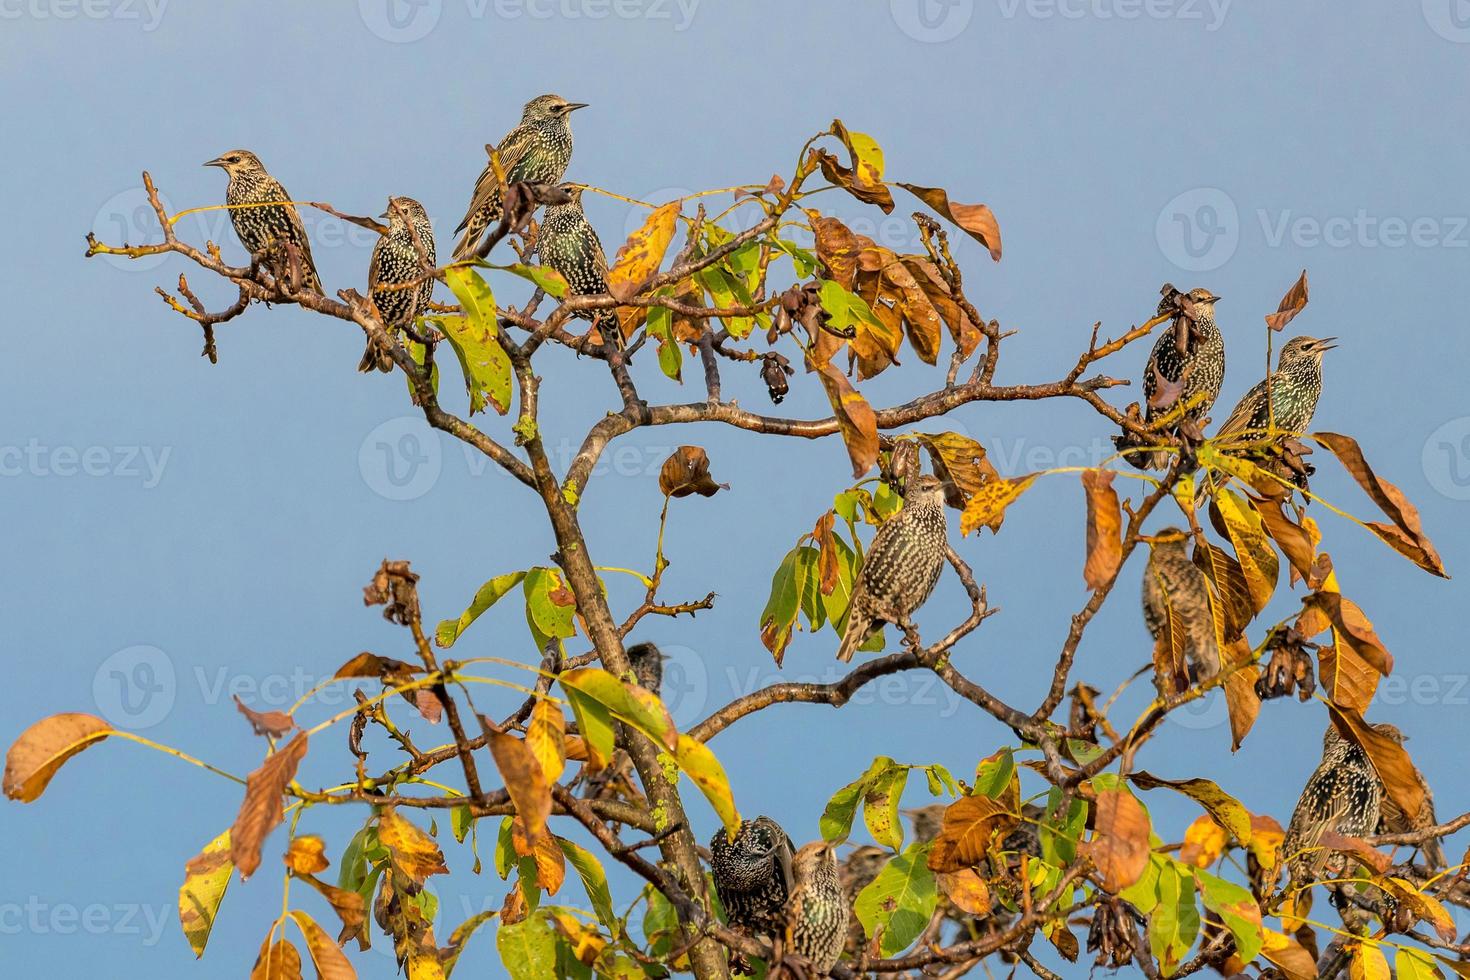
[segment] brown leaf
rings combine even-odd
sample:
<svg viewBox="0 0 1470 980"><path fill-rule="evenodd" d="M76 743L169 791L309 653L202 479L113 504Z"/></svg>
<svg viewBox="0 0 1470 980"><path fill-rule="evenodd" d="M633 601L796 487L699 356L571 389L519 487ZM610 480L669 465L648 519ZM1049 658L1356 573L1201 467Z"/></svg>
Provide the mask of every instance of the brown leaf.
<svg viewBox="0 0 1470 980"><path fill-rule="evenodd" d="M321 837L313 835L303 835L292 839L283 858L286 865L293 873L304 875L316 874L326 869L331 864L325 856L325 844Z"/></svg>
<svg viewBox="0 0 1470 980"><path fill-rule="evenodd" d="M1326 849L1350 854L1375 874L1382 875L1390 868L1392 861L1388 855L1378 851L1371 845L1361 838L1346 836L1324 829L1317 837L1317 844Z"/></svg>
<svg viewBox="0 0 1470 980"><path fill-rule="evenodd" d="M449 870L437 843L416 825L398 814L396 808L388 807L380 813L378 821L378 834L380 842L390 851L395 869L421 885L429 876L436 874L447 874Z"/></svg>
<svg viewBox="0 0 1470 980"><path fill-rule="evenodd" d="M867 134L850 132L840 120L834 120L828 132L841 140L848 151L851 167L844 167L832 153L819 149L810 150L808 167L812 166L810 159L814 159L828 180L845 189L860 200L878 206L887 214L895 208L891 193L883 182L881 149Z"/></svg>
<svg viewBox="0 0 1470 980"><path fill-rule="evenodd" d="M1271 963L1289 980L1315 980L1318 976L1315 956L1294 939L1270 929L1265 929L1264 934L1265 941L1262 950L1262 956Z"/></svg>
<svg viewBox="0 0 1470 980"><path fill-rule="evenodd" d="M857 258L863 247L862 241L838 219L823 215L813 209L804 209L813 232L816 254L831 278L850 291L854 285L857 267Z"/></svg>
<svg viewBox="0 0 1470 980"><path fill-rule="evenodd" d="M1227 673L1223 682L1232 737L1232 753L1238 749L1259 715L1261 700L1256 691L1256 684L1260 675L1260 668L1253 664L1237 668ZM1240 642L1249 654L1249 646L1242 640Z"/></svg>
<svg viewBox="0 0 1470 980"><path fill-rule="evenodd" d="M857 391L843 373L830 363L815 364L808 358L808 365L817 371L828 396L849 454L855 478L861 478L870 471L877 460L879 445L876 415L870 405Z"/></svg>
<svg viewBox="0 0 1470 980"><path fill-rule="evenodd" d="M1405 813L1418 813L1424 801L1424 789L1418 778L1412 760L1397 739L1368 725L1357 710L1328 703L1332 718L1341 733L1364 749L1383 783L1386 791L1395 804Z"/></svg>
<svg viewBox="0 0 1470 980"><path fill-rule="evenodd" d="M953 873L978 864L985 855L993 835L1009 833L1018 823L1018 817L999 802L984 795L963 796L945 808L941 828L927 859L928 867L935 872Z"/></svg>
<svg viewBox="0 0 1470 980"><path fill-rule="evenodd" d="M942 216L956 224L987 249L995 262L1001 259L1001 240L998 224L991 210L984 204L962 204L950 201L947 193L944 189L900 182L895 183L909 191Z"/></svg>
<svg viewBox="0 0 1470 980"><path fill-rule="evenodd" d="M1435 548L1423 531L1418 511L1395 485L1377 476L1365 459L1357 442L1350 437L1333 433L1315 433L1312 438L1335 455L1357 482L1392 521L1392 526L1376 522L1367 522L1366 526L1392 547L1426 570L1441 577L1449 578Z"/></svg>
<svg viewBox="0 0 1470 980"><path fill-rule="evenodd" d="M289 914L301 930L319 980L355 980L356 972L340 948L310 916L303 912L294 910Z"/></svg>
<svg viewBox="0 0 1470 980"><path fill-rule="evenodd" d="M516 811L516 822L525 839L534 847L546 834L546 819L551 809L550 786L530 750L522 740L511 735L499 732L491 732L489 746Z"/></svg>
<svg viewBox="0 0 1470 980"><path fill-rule="evenodd" d="M983 878L973 869L965 868L955 872L941 872L936 875L936 881L941 892L956 906L962 910L978 917L988 916L993 911L989 889Z"/></svg>
<svg viewBox="0 0 1470 980"><path fill-rule="evenodd" d="M536 868L537 885L549 896L554 896L559 890L565 878L565 856L553 834L544 832L531 844L521 832L521 822L517 820L513 823L512 844L517 856L533 858Z"/></svg>
<svg viewBox="0 0 1470 980"><path fill-rule="evenodd" d="M1254 614L1251 596L1241 566L1230 554L1199 535L1196 539L1193 561L1205 574L1212 588L1211 601L1212 613L1216 620L1217 640L1222 649L1241 637Z"/></svg>
<svg viewBox="0 0 1470 980"><path fill-rule="evenodd" d="M1274 331L1281 331L1308 303L1308 286L1307 271L1304 269L1299 277L1280 302L1277 312L1265 316L1265 320L1269 328Z"/></svg>
<svg viewBox="0 0 1470 980"><path fill-rule="evenodd" d="M1149 843L1150 824L1147 814L1139 801L1128 792L1114 789L1097 791L1094 803L1093 837L1081 846L1103 877L1103 888L1114 895L1137 881L1148 866L1150 850Z"/></svg>
<svg viewBox="0 0 1470 980"><path fill-rule="evenodd" d="M1018 477L987 482L970 498L961 517L962 535L966 535L982 526L990 528L994 532L998 531L1004 519L1005 511L1035 480L1038 475L1033 473Z"/></svg>
<svg viewBox="0 0 1470 980"><path fill-rule="evenodd" d="M833 530L836 515L829 509L819 518L812 535L819 548L818 568L820 573L819 588L822 595L831 595L839 580L840 571L838 550Z"/></svg>
<svg viewBox="0 0 1470 980"><path fill-rule="evenodd" d="M607 273L608 292L622 303L635 296L647 281L657 272L675 232L678 218L682 208L682 199L668 203L654 210L639 229L630 235L618 252L613 266Z"/></svg>
<svg viewBox="0 0 1470 980"><path fill-rule="evenodd" d="M423 668L414 666L404 661L379 656L369 652L363 652L342 665L333 676L337 679L360 677L375 677L398 683L406 682L416 672L422 672Z"/></svg>
<svg viewBox="0 0 1470 980"><path fill-rule="evenodd" d="M696 446L681 446L665 460L660 472L659 485L662 494L677 498L696 493L706 497L712 496L721 489L729 490L729 484L715 483L709 472L709 460L704 449Z"/></svg>
<svg viewBox="0 0 1470 980"><path fill-rule="evenodd" d="M974 439L952 432L944 432L936 434L920 433L919 438L928 451L935 475L944 481L947 489L953 486L961 498L950 503L961 508L988 482L1000 481L999 473L989 461L984 447Z"/></svg>
<svg viewBox="0 0 1470 980"><path fill-rule="evenodd" d="M1121 511L1117 493L1112 486L1115 475L1114 471L1102 469L1088 469L1081 472L1081 480L1085 491L1087 520L1086 533L1086 558L1084 568L1084 579L1087 589L1094 590L1102 588L1115 577L1122 559Z"/></svg>
<svg viewBox="0 0 1470 980"><path fill-rule="evenodd" d="M1303 527L1290 519L1284 512L1284 501L1272 501L1250 498L1266 530L1276 542L1290 563L1294 575L1305 579L1310 575L1315 561L1315 548L1310 536Z"/></svg>
<svg viewBox="0 0 1470 980"><path fill-rule="evenodd" d="M7 753L3 784L5 796L23 802L32 802L42 794L52 777L67 760L89 746L104 739L113 732L112 726L101 718L85 713L64 713L50 716L33 724L18 737Z"/></svg>
<svg viewBox="0 0 1470 980"><path fill-rule="evenodd" d="M358 938L360 948L366 948L366 906L364 898L360 893L329 885L308 874L296 875L299 879L307 882L329 902L342 924L338 940L341 944L353 938Z"/></svg>
<svg viewBox="0 0 1470 980"><path fill-rule="evenodd" d="M1412 911L1416 918L1430 923L1443 942L1453 943L1457 935L1455 921L1439 901L1421 891L1408 880L1394 875L1384 879L1381 883L1389 893L1403 905Z"/></svg>
<svg viewBox="0 0 1470 980"><path fill-rule="evenodd" d="M292 943L283 937L272 944L268 935L262 946L250 975L250 980L301 980L301 963L300 954Z"/></svg>
<svg viewBox="0 0 1470 980"><path fill-rule="evenodd" d="M912 273L916 281L949 330L952 340L960 349L963 358L968 359L983 336L980 327L972 321L966 309L957 302L949 282L933 262L923 256L905 255L899 258Z"/></svg>
<svg viewBox="0 0 1470 980"><path fill-rule="evenodd" d="M257 712L246 706L236 694L234 700L240 713L246 717L256 735L274 738L281 738L295 727L296 723L290 715L279 711Z"/></svg>
<svg viewBox="0 0 1470 980"><path fill-rule="evenodd" d="M231 858L243 882L259 867L261 846L268 835L283 819L283 796L308 748L307 733L302 730L267 758L259 768L247 776L245 796L231 830Z"/></svg>
<svg viewBox="0 0 1470 980"><path fill-rule="evenodd" d="M1355 676L1346 681L1362 691L1366 703L1349 705L1364 710L1377 684L1377 678L1368 676L1368 668L1382 676L1387 676L1393 671L1394 659L1376 633L1371 622L1355 603L1335 592L1317 591L1304 598L1304 611L1297 628L1303 632L1325 620L1333 628L1332 678L1325 668L1327 658L1324 653L1323 683L1333 691L1335 675L1351 674Z"/></svg>

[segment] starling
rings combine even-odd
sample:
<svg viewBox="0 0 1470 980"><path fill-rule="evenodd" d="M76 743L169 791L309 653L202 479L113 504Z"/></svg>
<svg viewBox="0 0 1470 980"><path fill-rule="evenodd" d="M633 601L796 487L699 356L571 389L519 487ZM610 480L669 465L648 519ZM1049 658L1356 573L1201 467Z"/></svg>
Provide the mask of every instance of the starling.
<svg viewBox="0 0 1470 980"><path fill-rule="evenodd" d="M1375 834L1392 834L1407 833L1438 825L1431 789L1422 773L1415 767L1414 774L1424 794L1424 800L1416 816L1411 819L1398 806L1386 792L1382 798L1379 822ZM1448 865L1441 838L1430 838L1417 847L1432 869L1441 869ZM1407 739L1398 728L1390 724L1379 724L1374 726L1377 731L1388 735L1401 744Z"/></svg>
<svg viewBox="0 0 1470 980"><path fill-rule="evenodd" d="M769 817L761 816L753 820L742 820L733 842L722 827L710 841L711 871L718 896L731 926L771 938L780 934L785 922L785 905L792 888L793 848L789 838L779 825Z"/></svg>
<svg viewBox="0 0 1470 980"><path fill-rule="evenodd" d="M526 104L520 124L502 139L496 148L506 186L517 182L554 183L561 181L572 155L573 141L568 115L586 103L570 103L556 95L548 94L537 97ZM488 163L476 183L468 210L456 230L463 233L455 248L454 257L457 261L472 256L487 229L501 218L501 186L492 164Z"/></svg>
<svg viewBox="0 0 1470 980"><path fill-rule="evenodd" d="M603 295L608 292L607 279L608 263L598 235L587 219L581 204L583 187L565 183L562 187L570 198L568 203L548 207L537 236L536 249L543 263L562 275L569 285L569 296ZM606 342L620 345L623 340L615 309L578 311L576 317L594 322Z"/></svg>
<svg viewBox="0 0 1470 980"><path fill-rule="evenodd" d="M1150 353L1142 381L1145 403L1144 424L1149 425L1172 412L1177 404L1194 402L1170 431L1176 431L1184 423L1200 423L1208 414L1218 395L1224 375L1225 355L1223 338L1216 324L1214 305L1221 298L1204 288L1196 288L1184 295L1166 284L1157 311L1159 315L1172 311L1176 313L1172 325L1161 334ZM1129 463L1140 469L1161 468L1167 465L1168 453L1133 453L1123 455ZM1114 440L1119 449L1134 443L1136 437L1126 432Z"/></svg>
<svg viewBox="0 0 1470 980"><path fill-rule="evenodd" d="M822 840L803 845L791 859L793 884L786 912L785 953L801 958L816 976L827 976L841 955L847 938L850 912L840 881L833 843Z"/></svg>
<svg viewBox="0 0 1470 980"><path fill-rule="evenodd" d="M637 682L640 686L656 695L660 694L663 671L664 656L656 645L649 643L641 643L627 649L626 654Z"/></svg>
<svg viewBox="0 0 1470 980"><path fill-rule="evenodd" d="M915 478L909 487L902 510L879 527L860 570L849 609L847 625L836 657L847 662L881 622L910 627L912 614L927 600L938 580L944 563L947 544L943 483L936 477L925 473Z"/></svg>
<svg viewBox="0 0 1470 980"><path fill-rule="evenodd" d="M1319 339L1299 335L1287 342L1280 352L1277 370L1246 393L1220 428L1219 435L1235 434L1262 435L1271 429L1286 433L1304 433L1310 425L1322 387L1321 360L1326 351L1335 348L1335 337ZM1269 403L1266 395L1268 386L1271 393Z"/></svg>
<svg viewBox="0 0 1470 980"><path fill-rule="evenodd" d="M1151 635L1172 658L1172 644L1177 636L1194 682L1204 682L1219 673L1220 659L1208 583L1202 570L1189 559L1185 545L1188 536L1181 530L1171 526L1152 536L1149 560L1143 577L1142 594L1144 620ZM1164 684L1164 674L1157 675L1161 695L1176 693L1188 684Z"/></svg>
<svg viewBox="0 0 1470 980"><path fill-rule="evenodd" d="M400 329L410 326L424 312L432 295L434 279L423 275L425 262L431 269L436 263L435 243L429 218L421 204L408 197L396 197L389 200L388 208L381 217L389 221L389 229L374 246L369 273L369 282L371 297L390 336L396 337ZM393 363L389 352L370 339L359 366L359 371L391 371ZM422 280L412 288L385 288L412 282Z"/></svg>
<svg viewBox="0 0 1470 980"><path fill-rule="evenodd" d="M282 245L294 245L300 252L302 286L318 292L323 290L312 259L309 241L302 220L294 205L289 203L292 199L283 186L267 172L254 153L237 148L203 165L223 168L229 177L226 195L231 221L242 244L254 259L266 253L274 253ZM285 268L287 260L285 254L274 254Z"/></svg>
<svg viewBox="0 0 1470 980"><path fill-rule="evenodd" d="M891 853L883 848L872 845L862 845L853 850L844 860L839 869L839 876L849 908L853 907L859 893L877 877L889 859ZM849 920L845 949L856 958L865 946L866 937L862 924L857 918L855 909Z"/></svg>
<svg viewBox="0 0 1470 980"><path fill-rule="evenodd" d="M1343 878L1348 868L1348 860L1340 853L1320 848L1317 843L1322 832L1333 832L1343 836L1360 837L1374 833L1379 823L1384 788L1365 750L1339 733L1334 724L1329 724L1324 736L1322 761L1307 781L1292 816L1284 840L1282 852L1294 886L1303 888L1318 880Z"/></svg>

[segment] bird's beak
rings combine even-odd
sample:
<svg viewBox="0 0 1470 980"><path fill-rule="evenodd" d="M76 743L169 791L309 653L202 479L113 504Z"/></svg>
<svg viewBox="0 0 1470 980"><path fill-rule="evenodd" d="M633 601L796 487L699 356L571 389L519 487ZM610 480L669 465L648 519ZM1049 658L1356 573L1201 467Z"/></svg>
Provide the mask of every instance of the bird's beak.
<svg viewBox="0 0 1470 980"><path fill-rule="evenodd" d="M204 167L219 167L223 168L225 165L223 158L215 158L203 164Z"/></svg>
<svg viewBox="0 0 1470 980"><path fill-rule="evenodd" d="M587 107L588 103L569 103L566 108L565 113L568 114L576 110Z"/></svg>
<svg viewBox="0 0 1470 980"><path fill-rule="evenodd" d="M1222 298L1220 295L1210 294L1208 302L1215 303L1219 302Z"/></svg>
<svg viewBox="0 0 1470 980"><path fill-rule="evenodd" d="M1334 342L1339 338L1333 337L1327 337L1319 340L1315 343L1314 348L1317 352L1324 352L1328 350L1335 349L1338 345Z"/></svg>

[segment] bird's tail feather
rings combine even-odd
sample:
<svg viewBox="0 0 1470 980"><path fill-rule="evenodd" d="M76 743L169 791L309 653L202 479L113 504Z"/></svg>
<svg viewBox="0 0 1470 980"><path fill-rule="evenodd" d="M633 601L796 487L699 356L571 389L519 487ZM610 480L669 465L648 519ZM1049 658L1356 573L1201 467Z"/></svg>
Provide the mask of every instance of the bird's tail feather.
<svg viewBox="0 0 1470 980"><path fill-rule="evenodd" d="M844 662L850 662L855 652L864 643L871 632L871 622L864 617L853 614L850 618L837 653L837 658Z"/></svg>

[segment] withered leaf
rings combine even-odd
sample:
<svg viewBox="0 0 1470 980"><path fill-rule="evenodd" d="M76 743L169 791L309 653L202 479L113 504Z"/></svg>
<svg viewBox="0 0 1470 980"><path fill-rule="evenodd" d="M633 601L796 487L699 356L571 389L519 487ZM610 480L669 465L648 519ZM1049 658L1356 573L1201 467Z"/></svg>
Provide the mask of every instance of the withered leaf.
<svg viewBox="0 0 1470 980"><path fill-rule="evenodd" d="M935 475L945 481L947 493L952 486L961 499L948 501L953 505L963 509L965 503L987 483L1001 480L998 472L988 459L986 451L980 443L966 436L951 431L936 434L922 433L918 437L928 451Z"/></svg>
<svg viewBox="0 0 1470 980"><path fill-rule="evenodd" d="M962 797L945 809L940 831L927 858L928 867L933 871L951 873L977 865L984 856L994 835L1007 833L1017 825L1018 817L998 801L982 794Z"/></svg>
<svg viewBox="0 0 1470 980"><path fill-rule="evenodd" d="M993 911L989 889L984 879L973 869L965 868L954 872L941 872L936 875L936 881L940 890L958 908L973 915L981 917L987 916Z"/></svg>
<svg viewBox="0 0 1470 980"><path fill-rule="evenodd" d="M303 875L315 874L326 869L330 863L325 854L325 844L321 837L313 835L303 835L292 839L283 858L286 865L293 873Z"/></svg>
<svg viewBox="0 0 1470 980"><path fill-rule="evenodd" d="M631 299L656 272L674 235L683 200L676 200L663 205L652 212L639 229L632 233L618 251L615 261L606 278L609 293L621 302Z"/></svg>
<svg viewBox="0 0 1470 980"><path fill-rule="evenodd" d="M526 840L534 847L546 834L546 820L551 808L551 790L546 778L531 751L520 738L500 732L491 732L489 746L516 811L516 824Z"/></svg>
<svg viewBox="0 0 1470 980"><path fill-rule="evenodd" d="M839 219L824 215L812 209L803 209L813 233L816 252L830 278L849 290L853 288L857 267L857 258L863 247L859 238Z"/></svg>
<svg viewBox="0 0 1470 980"><path fill-rule="evenodd" d="M1423 530L1418 511L1396 486L1378 476L1366 461L1356 440L1340 434L1325 432L1314 434L1312 438L1333 453L1343 464L1356 481L1392 521L1391 525L1366 521L1366 526L1392 547L1426 570L1436 575L1448 578L1439 555Z"/></svg>
<svg viewBox="0 0 1470 980"><path fill-rule="evenodd" d="M1080 474L1086 497L1086 557L1084 567L1084 580L1088 589L1095 590L1102 588L1115 577L1122 560L1122 520L1118 496L1112 485L1115 475L1114 471L1103 469L1087 469Z"/></svg>
<svg viewBox="0 0 1470 980"><path fill-rule="evenodd" d="M665 460L660 470L659 485L661 492L668 496L677 498L696 493L706 497L712 496L722 489L729 489L729 484L715 483L709 472L709 460L704 449L696 446L681 446Z"/></svg>
<svg viewBox="0 0 1470 980"><path fill-rule="evenodd" d="M277 738L282 737L294 728L296 723L290 715L279 711L257 712L245 705L238 695L234 695L234 700L240 713L246 717L256 735Z"/></svg>
<svg viewBox="0 0 1470 980"><path fill-rule="evenodd" d="M267 757L260 767L247 776L245 796L230 833L231 843L231 858L244 881L259 867L261 846L268 835L283 820L283 797L309 747L306 731L299 731L291 740Z"/></svg>
<svg viewBox="0 0 1470 980"><path fill-rule="evenodd" d="M1080 846L1102 875L1104 889L1114 895L1137 881L1148 866L1150 850L1149 843L1150 824L1146 812L1137 799L1124 790L1109 789L1097 791L1094 803L1093 836Z"/></svg>
<svg viewBox="0 0 1470 980"><path fill-rule="evenodd" d="M84 749L108 737L113 731L112 726L99 717L82 713L64 713L50 716L33 724L18 737L7 753L3 784L5 796L23 802L32 802L42 794L52 777L66 761Z"/></svg>
<svg viewBox="0 0 1470 980"><path fill-rule="evenodd" d="M380 842L389 849L395 868L418 884L422 884L431 875L449 873L438 844L416 825L398 814L396 808L388 807L381 812L378 819L378 834Z"/></svg>
<svg viewBox="0 0 1470 980"><path fill-rule="evenodd" d="M1332 719L1341 733L1364 749L1383 783L1386 792L1403 813L1419 813L1424 800L1424 789L1419 780L1411 758L1397 739L1367 724L1358 711L1329 703Z"/></svg>
<svg viewBox="0 0 1470 980"><path fill-rule="evenodd" d="M1326 849L1350 854L1366 866L1375 874L1383 875L1393 863L1388 855L1378 851L1361 838L1346 836L1324 829L1318 836L1316 843Z"/></svg>
<svg viewBox="0 0 1470 980"><path fill-rule="evenodd" d="M879 448L877 418L871 406L857 391L843 373L830 363L814 363L808 358L808 364L817 371L831 403L838 426L848 451L855 478L860 478L872 469L877 460Z"/></svg>
<svg viewBox="0 0 1470 980"><path fill-rule="evenodd" d="M310 874L297 874L299 879L307 882L327 900L342 923L338 941L344 943L357 936L361 947L366 935L364 927L367 912L365 900L362 894L327 884Z"/></svg>
<svg viewBox="0 0 1470 980"><path fill-rule="evenodd" d="M269 934L262 945L250 976L250 980L301 980L301 957L295 946L284 937L271 943Z"/></svg>
<svg viewBox="0 0 1470 980"><path fill-rule="evenodd" d="M363 652L342 665L334 674L334 678L339 679L358 677L375 677L399 683L405 682L416 672L422 673L423 669L403 661L381 656L368 652Z"/></svg>
<svg viewBox="0 0 1470 980"><path fill-rule="evenodd" d="M829 181L844 188L861 201L879 206L885 213L892 213L894 203L890 192L883 182L883 153L877 143L867 134L849 131L841 120L834 120L828 131L842 141L849 154L851 165L845 168L834 155L824 150L815 149L810 152Z"/></svg>
<svg viewBox="0 0 1470 980"><path fill-rule="evenodd" d="M309 955L316 969L318 980L355 980L356 973L341 949L308 914L294 909L289 915L301 930L307 945Z"/></svg>
<svg viewBox="0 0 1470 980"><path fill-rule="evenodd" d="M812 535L819 548L818 566L820 575L818 584L822 595L831 595L838 583L840 574L839 554L833 530L835 519L835 513L829 509L819 518Z"/></svg>
<svg viewBox="0 0 1470 980"><path fill-rule="evenodd" d="M1288 291L1280 302L1277 312L1265 316L1266 323L1272 331L1281 331L1308 303L1308 285L1307 272L1304 268L1299 278Z"/></svg>
<svg viewBox="0 0 1470 980"><path fill-rule="evenodd" d="M230 844L228 831L212 841L197 855L185 864L185 880L179 889L178 904L181 927L196 957L202 956L212 929L216 916L234 869L229 859Z"/></svg>
<svg viewBox="0 0 1470 980"><path fill-rule="evenodd" d="M942 189L901 182L896 182L941 215L960 227L986 248L994 261L999 261L1001 257L1001 240L998 224L991 210L984 204L965 204L951 202L946 191Z"/></svg>
<svg viewBox="0 0 1470 980"><path fill-rule="evenodd" d="M989 481L984 484L972 495L961 516L962 535L966 535L982 526L997 532L1003 522L1006 509L1027 490L1039 475L1034 473L1013 478Z"/></svg>
<svg viewBox="0 0 1470 980"><path fill-rule="evenodd" d="M513 823L512 840L513 847L518 856L532 858L536 868L536 882L548 896L555 896L565 879L565 856L554 835L544 831L531 843L522 832L520 819Z"/></svg>

